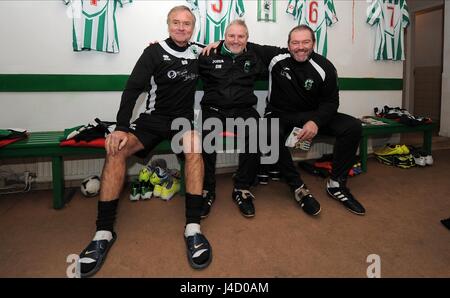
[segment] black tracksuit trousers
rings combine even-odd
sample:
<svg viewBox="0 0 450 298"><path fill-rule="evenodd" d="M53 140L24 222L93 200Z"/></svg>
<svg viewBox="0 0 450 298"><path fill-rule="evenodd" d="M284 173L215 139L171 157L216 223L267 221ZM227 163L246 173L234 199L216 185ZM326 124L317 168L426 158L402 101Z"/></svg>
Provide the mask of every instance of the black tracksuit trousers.
<svg viewBox="0 0 450 298"><path fill-rule="evenodd" d="M333 152L332 170L331 177L334 180L345 184L349 171L356 161L356 153L360 142L362 129L361 122L357 119L348 115L340 113L336 113L327 124L319 128L318 134L336 137ZM285 113L281 114L273 112L266 116L269 118L279 118L280 128L280 154L278 163L281 174L286 180L291 189L294 190L301 186L303 182L294 164L289 148L284 145L287 138L294 127L301 127L305 124L296 113ZM314 139L311 141L314 143Z"/></svg>
<svg viewBox="0 0 450 298"><path fill-rule="evenodd" d="M245 136L238 135L235 143L245 140L245 152L239 153L239 162L238 169L234 177L234 187L237 189L244 189L248 190L255 182L257 170L260 158L260 153L249 153L249 137L258 134L257 129L250 131L247 126ZM257 125L260 118L259 113L252 107L247 108L221 109L202 106L202 122L211 117L219 118L222 121L223 129L226 130L225 118L242 118L245 120L251 118L255 118ZM205 169L204 182L203 189L213 193L215 193L216 182L215 175L217 152L209 153L203 152L203 157ZM202 129L203 139L211 130Z"/></svg>

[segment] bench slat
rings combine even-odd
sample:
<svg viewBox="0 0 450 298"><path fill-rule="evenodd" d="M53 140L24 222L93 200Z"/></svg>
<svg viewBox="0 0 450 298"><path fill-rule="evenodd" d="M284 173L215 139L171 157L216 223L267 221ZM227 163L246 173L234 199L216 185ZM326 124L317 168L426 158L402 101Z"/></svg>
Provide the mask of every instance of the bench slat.
<svg viewBox="0 0 450 298"><path fill-rule="evenodd" d="M29 134L28 138L18 141L7 146L7 149L36 148L47 147L59 147L59 140L63 135L63 131L51 131L49 132L34 132Z"/></svg>
<svg viewBox="0 0 450 298"><path fill-rule="evenodd" d="M64 131L50 131L46 132L31 132L27 138L8 145L0 149L0 158L40 157L51 157L52 163L53 205L54 209L61 209L64 205L64 170L63 166L64 162L63 157L68 156L96 155L105 156L105 148L83 147L63 147L59 146L60 138L64 135ZM172 153L170 141L166 140L156 146L152 151L153 154L161 154ZM181 189L180 193L184 195L184 181L182 178L181 183ZM184 165L182 160L181 165L182 173L184 173Z"/></svg>

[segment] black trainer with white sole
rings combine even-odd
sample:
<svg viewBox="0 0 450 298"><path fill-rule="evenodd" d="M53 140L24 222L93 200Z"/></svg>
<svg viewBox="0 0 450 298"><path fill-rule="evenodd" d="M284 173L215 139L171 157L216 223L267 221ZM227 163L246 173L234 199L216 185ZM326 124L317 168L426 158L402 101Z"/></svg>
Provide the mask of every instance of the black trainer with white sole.
<svg viewBox="0 0 450 298"><path fill-rule="evenodd" d="M197 269L203 269L207 267L211 263L212 259L212 249L208 241L204 235L199 233L194 234L196 235L185 237L185 241L187 248L187 257L190 264L192 268Z"/></svg>
<svg viewBox="0 0 450 298"><path fill-rule="evenodd" d="M110 241L106 240L94 240L81 252L79 256L80 272L80 277L84 278L92 276L97 273L100 269L106 258L108 252L111 247L115 241L117 237L116 233L112 232L112 238Z"/></svg>
<svg viewBox="0 0 450 298"><path fill-rule="evenodd" d="M265 174L258 174L257 177L257 183L258 183L262 185L267 185L269 181L269 175Z"/></svg>
<svg viewBox="0 0 450 298"><path fill-rule="evenodd" d="M269 170L269 175L271 179L271 180L276 181L280 181L281 179L281 175L280 171L276 170L271 170L270 172Z"/></svg>
<svg viewBox="0 0 450 298"><path fill-rule="evenodd" d="M232 197L236 204L237 204L242 215L248 218L256 216L255 215L255 208L253 202L255 198L252 193L248 190L234 189L232 193Z"/></svg>
<svg viewBox="0 0 450 298"><path fill-rule="evenodd" d="M294 192L294 197L297 202L306 214L314 216L319 214L321 210L321 207L319 203L312 195L304 184L301 187L297 188Z"/></svg>
<svg viewBox="0 0 450 298"><path fill-rule="evenodd" d="M350 192L350 190L346 187L327 187L327 194L336 200L339 201L350 211L358 215L364 215L366 211L364 207L356 200Z"/></svg>

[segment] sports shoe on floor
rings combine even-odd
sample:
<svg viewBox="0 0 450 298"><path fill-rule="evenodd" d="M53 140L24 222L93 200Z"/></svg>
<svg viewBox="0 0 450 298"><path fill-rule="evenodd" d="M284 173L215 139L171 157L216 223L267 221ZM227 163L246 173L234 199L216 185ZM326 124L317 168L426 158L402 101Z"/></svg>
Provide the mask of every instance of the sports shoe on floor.
<svg viewBox="0 0 450 298"><path fill-rule="evenodd" d="M374 154L381 156L394 155L410 154L409 153L409 148L404 145L388 145L384 147L374 150Z"/></svg>
<svg viewBox="0 0 450 298"><path fill-rule="evenodd" d="M257 180L259 184L263 185L267 185L269 181L269 176L270 175L261 173L257 175Z"/></svg>
<svg viewBox="0 0 450 298"><path fill-rule="evenodd" d="M180 183L178 179L174 178L170 180L172 181L165 182L162 186L161 193L161 199L166 200L170 200L180 189Z"/></svg>
<svg viewBox="0 0 450 298"><path fill-rule="evenodd" d="M131 183L130 192L130 201L138 201L141 197L141 189L139 181L135 181Z"/></svg>
<svg viewBox="0 0 450 298"><path fill-rule="evenodd" d="M413 156L415 164L421 166L426 166L428 163L429 162L433 163L432 157L419 148L409 145L408 147L410 151L410 152ZM427 159L428 157L428 161Z"/></svg>
<svg viewBox="0 0 450 298"><path fill-rule="evenodd" d="M255 198L252 193L248 190L234 189L232 193L232 197L233 199L237 204L242 215L246 217L254 217L255 215L255 209L253 203L253 201Z"/></svg>
<svg viewBox="0 0 450 298"><path fill-rule="evenodd" d="M92 276L97 273L100 269L106 257L109 250L115 241L117 237L116 233L112 232L112 239L108 241L109 240L94 240L80 253L79 257L80 273L81 278L88 277ZM99 231L95 234L97 235L104 231Z"/></svg>
<svg viewBox="0 0 450 298"><path fill-rule="evenodd" d="M410 154L407 154L403 155L388 155L384 156L380 155L375 155L377 160L384 164L392 166L401 167L399 168L407 169L416 166L416 164L414 160L414 157Z"/></svg>
<svg viewBox="0 0 450 298"><path fill-rule="evenodd" d="M404 144L400 145L396 145L401 147L399 148L401 149L403 153L401 154L410 154L410 150L409 150L408 146L407 146Z"/></svg>
<svg viewBox="0 0 450 298"><path fill-rule="evenodd" d="M140 187L141 199L144 200L150 199L152 197L154 186L148 181L146 182L142 182L140 183Z"/></svg>
<svg viewBox="0 0 450 298"><path fill-rule="evenodd" d="M154 185L160 185L169 180L169 177L170 175L167 169L159 167L155 167L149 178L149 181Z"/></svg>
<svg viewBox="0 0 450 298"><path fill-rule="evenodd" d="M431 165L429 166L433 165L434 161L432 155L426 155L425 157L426 165Z"/></svg>
<svg viewBox="0 0 450 298"><path fill-rule="evenodd" d="M276 181L280 181L281 179L281 175L280 171L276 170L271 170L270 172L269 170L269 175L271 179L271 180Z"/></svg>
<svg viewBox="0 0 450 298"><path fill-rule="evenodd" d="M215 193L210 192L206 190L203 190L203 204L202 208L201 217L202 219L206 218L209 214L213 203L215 200Z"/></svg>
<svg viewBox="0 0 450 298"><path fill-rule="evenodd" d="M212 259L212 249L208 241L204 235L199 233L197 233L193 236L184 237L187 248L187 257L190 264L192 268L197 269L202 269L207 267L211 263Z"/></svg>
<svg viewBox="0 0 450 298"><path fill-rule="evenodd" d="M149 167L145 166L146 167L142 167L138 175L138 181L141 182L147 182L149 181L151 174L152 176L152 171Z"/></svg>
<svg viewBox="0 0 450 298"><path fill-rule="evenodd" d="M416 164L414 160L414 157L410 154L403 154L405 155L400 155L394 156L394 165L401 168L406 169L416 166Z"/></svg>
<svg viewBox="0 0 450 298"><path fill-rule="evenodd" d="M294 192L294 197L304 212L310 215L314 216L319 214L321 210L321 207L318 201L314 198L305 185L304 183L301 187L297 188Z"/></svg>
<svg viewBox="0 0 450 298"><path fill-rule="evenodd" d="M327 187L327 194L336 200L339 201L349 210L354 213L358 215L363 215L365 214L365 210L363 206L356 200L350 192L350 190L346 187L341 186L337 187Z"/></svg>
<svg viewBox="0 0 450 298"><path fill-rule="evenodd" d="M426 159L425 157L420 155L421 154L414 154L413 156L415 164L419 166L425 167L426 165Z"/></svg>
<svg viewBox="0 0 450 298"><path fill-rule="evenodd" d="M263 185L267 185L269 181L269 175L267 165L260 164L257 175L257 180L259 184Z"/></svg>
<svg viewBox="0 0 450 298"><path fill-rule="evenodd" d="M163 186L161 185L154 185L153 194L154 197L156 197L160 198L162 194L162 192Z"/></svg>

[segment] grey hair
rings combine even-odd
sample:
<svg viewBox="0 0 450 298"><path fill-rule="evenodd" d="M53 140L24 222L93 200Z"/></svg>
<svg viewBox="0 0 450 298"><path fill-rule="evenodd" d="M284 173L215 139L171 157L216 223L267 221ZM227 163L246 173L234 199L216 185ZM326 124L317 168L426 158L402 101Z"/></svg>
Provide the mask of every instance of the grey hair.
<svg viewBox="0 0 450 298"><path fill-rule="evenodd" d="M238 19L231 21L226 28L225 32L225 36L227 33L229 28L233 25L238 25L244 27L246 32L247 38L249 37L249 33L248 28L244 20Z"/></svg>
<svg viewBox="0 0 450 298"><path fill-rule="evenodd" d="M167 24L169 24L169 19L170 15L174 13L175 12L182 11L186 11L190 13L192 15L194 23L193 24L195 27L196 19L195 15L192 12L190 8L184 5L174 6L168 13L167 18Z"/></svg>

